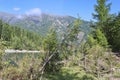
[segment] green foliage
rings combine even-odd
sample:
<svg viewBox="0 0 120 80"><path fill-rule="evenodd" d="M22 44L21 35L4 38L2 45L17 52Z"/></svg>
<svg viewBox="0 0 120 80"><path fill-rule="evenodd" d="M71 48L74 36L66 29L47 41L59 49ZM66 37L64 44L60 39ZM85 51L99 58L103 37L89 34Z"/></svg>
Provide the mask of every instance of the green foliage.
<svg viewBox="0 0 120 80"><path fill-rule="evenodd" d="M7 46L5 41L0 40L0 71L3 67L3 60L2 62L4 54L4 50Z"/></svg>
<svg viewBox="0 0 120 80"><path fill-rule="evenodd" d="M0 43L0 71L2 68L2 59L3 51L1 41Z"/></svg>
<svg viewBox="0 0 120 80"><path fill-rule="evenodd" d="M45 68L45 72L55 72L60 70L61 67L62 66L56 63L61 60L60 55L58 51L58 44L59 46L58 42L57 37L55 30L50 30L50 31L46 37L43 41L43 46L45 53L45 57L43 59L44 62L42 63L48 63L46 64L44 70ZM49 60L49 58L52 54L54 56ZM48 59L49 61L50 62L46 62Z"/></svg>
<svg viewBox="0 0 120 80"><path fill-rule="evenodd" d="M99 26L96 26L102 29L104 27L103 23L104 25L104 23L108 18L110 7L111 3L107 3L109 4L105 3L108 1L106 0L97 0L97 5L95 5L94 9L95 7L95 12L97 12L93 14L93 16L96 20L97 18L98 23L97 21L98 25Z"/></svg>
<svg viewBox="0 0 120 80"><path fill-rule="evenodd" d="M73 27L70 31L68 35L67 34L68 38L69 39L67 40L72 42L77 40L78 39L77 36L80 31L80 26L82 22L80 19L76 19L78 20L75 20Z"/></svg>
<svg viewBox="0 0 120 80"><path fill-rule="evenodd" d="M19 75L22 73L16 68L18 67L10 67L6 69L2 74L3 79L10 80L14 79L18 79L22 78L22 75Z"/></svg>
<svg viewBox="0 0 120 80"><path fill-rule="evenodd" d="M0 75L2 79L9 80L15 79L16 80L16 79L20 80L18 79L27 80L31 80L35 79L33 80L38 80L40 79L40 75L38 74L40 74L39 69L42 67L40 66L42 61L41 57L42 58L41 54L33 54L25 53L23 54L8 54L7 57L8 61L7 59L4 63L4 67L1 71L2 73ZM17 66L13 65L13 63L17 64Z"/></svg>
<svg viewBox="0 0 120 80"><path fill-rule="evenodd" d="M74 67L76 66L72 67L63 67L60 72L58 72L54 74L48 74L44 76L49 80L97 80L95 77L90 74L85 73L85 72L80 70L80 67Z"/></svg>
<svg viewBox="0 0 120 80"><path fill-rule="evenodd" d="M111 46L113 50L114 51L119 52L120 50L120 34L119 36L120 32L120 12L118 15L111 18L105 23L106 29L107 31L105 33L109 43Z"/></svg>
<svg viewBox="0 0 120 80"><path fill-rule="evenodd" d="M95 33L95 39L96 39L98 44L104 47L107 47L108 43L106 38L104 34L103 35L102 31L99 30L101 29L97 29Z"/></svg>
<svg viewBox="0 0 120 80"><path fill-rule="evenodd" d="M79 39L78 36L79 32L81 31L80 27L82 22L80 19L76 19L74 23L75 24L72 24L68 25L66 30L64 34L61 38L61 42L60 40L61 44L60 42L61 49L60 50L64 59L65 57L66 59L70 56L73 55L74 51L75 51L78 49L74 47L77 47L78 43L77 45Z"/></svg>
<svg viewBox="0 0 120 80"><path fill-rule="evenodd" d="M50 30L50 31L44 40L43 43L44 47L43 45L45 51L49 51L54 52L58 44L57 41L57 36L55 31L54 30Z"/></svg>
<svg viewBox="0 0 120 80"><path fill-rule="evenodd" d="M2 35L1 33L2 37L1 35L2 39L2 40L9 41L11 40L11 31L12 33L11 29L8 24L4 24L2 30Z"/></svg>
<svg viewBox="0 0 120 80"><path fill-rule="evenodd" d="M93 33L89 35L87 39L83 39L81 43L79 41L79 33L81 30L81 21L80 19L76 19L74 23L69 25L63 30L60 36L59 34L60 32L56 33L56 31L52 29L49 32L47 36L45 36L43 40L41 36L35 33L22 29L18 27L11 26L1 21L0 22L0 68L1 72L0 76L2 76L4 80L8 79L15 80L13 79L30 80L39 80L42 75L43 77L44 75L43 80L47 79L48 80L96 80L96 76L99 80L104 74L106 75L110 73L111 75L111 68L114 67L117 62L115 63L114 59L113 58L114 56L110 54L112 53L106 52L106 48L108 47L108 41L110 45L111 44L113 49L119 51L120 49L120 35L119 37L120 31L120 13L119 15L112 18L108 18L110 6L110 4L106 4L106 0L97 0L97 5L95 5L95 8L96 14L93 14L94 18L96 18L98 22L94 25L95 27ZM38 57L32 57L33 53L26 57L22 57L24 56L20 54L15 54L17 56L13 58L14 54L10 54L5 57L4 59L10 60L8 61L2 61L3 57L4 50L7 46L7 48L18 49L24 49L35 50L40 48L42 43L42 49L44 50L44 54L35 55ZM42 34L46 33L48 28L48 25L54 25L51 23L53 22L48 20L48 24L46 25L46 21L48 16L44 16L44 18L42 28L35 27L30 29L32 29L37 28L36 32L43 32ZM68 64L69 68L64 68L62 64L61 65L62 61L65 67L67 63ZM119 73L115 72L114 75L115 76L119 77ZM31 25L29 26L34 25L34 22L33 22L29 24ZM44 72L45 70L45 74L43 74ZM42 55L42 57L39 56ZM119 67L119 65L116 66Z"/></svg>
<svg viewBox="0 0 120 80"><path fill-rule="evenodd" d="M96 57L96 59L99 57L103 57L105 50L104 48L99 45L95 45L91 47L88 51L89 55L92 55L90 54L94 55L96 55L92 57Z"/></svg>
<svg viewBox="0 0 120 80"><path fill-rule="evenodd" d="M88 43L91 48L92 46L97 44L97 40L94 39L92 35L88 35L87 43Z"/></svg>
<svg viewBox="0 0 120 80"><path fill-rule="evenodd" d="M119 29L120 25L119 26L120 22L120 14L116 15L118 16L112 15L109 14L111 3L107 3L106 4L107 0L97 0L97 5L95 5L95 12L97 13L93 14L93 16L96 20L97 18L97 21L95 27L98 27L100 29L100 31L99 31L96 30L96 33L98 33L98 37L100 35L102 36L98 38L100 39L96 39L101 42L98 43L104 46L107 46L105 45L109 44L113 50L114 51L119 52L120 50L120 39L119 41L120 37L119 35L120 33L120 27ZM101 35L101 34L102 33L105 35ZM101 31L102 32L101 33L99 32ZM107 41L105 40L107 39ZM108 43L106 42L108 41ZM105 38L106 36L106 39Z"/></svg>
<svg viewBox="0 0 120 80"><path fill-rule="evenodd" d="M7 41L9 44L6 45L10 45L8 46L14 49L31 49L29 50L35 49L39 49L40 46L42 41L41 40L41 36L35 33L22 29L18 27L11 26L8 24L1 21L0 22L0 39L3 41Z"/></svg>
<svg viewBox="0 0 120 80"><path fill-rule="evenodd" d="M88 52L89 53L88 56L89 64L87 65L88 67L86 68L90 69L90 71L92 74L93 72L96 77L97 75L97 78L101 78L102 77L103 78L107 76L103 76L101 75L106 74L107 75L112 74L111 68L116 67L115 64L119 64L117 63L116 63L115 59L116 55L115 57L112 52L112 55L111 52L106 52L106 49L99 45L93 45L95 46L91 46L93 47L89 49Z"/></svg>
<svg viewBox="0 0 120 80"><path fill-rule="evenodd" d="M94 76L87 74L85 75L83 75L81 79L82 80L97 80Z"/></svg>
<svg viewBox="0 0 120 80"><path fill-rule="evenodd" d="M120 78L120 72L118 71L117 70L114 74L115 79L116 78Z"/></svg>
<svg viewBox="0 0 120 80"><path fill-rule="evenodd" d="M20 43L21 43L20 39L16 36L14 37L13 37L11 41L12 43L12 48L15 49L21 49L22 47Z"/></svg>
<svg viewBox="0 0 120 80"><path fill-rule="evenodd" d="M106 37L105 36L100 29L96 29L96 30L92 32L93 34L88 35L88 40L87 41L90 46L97 45L98 44L106 48L108 47L108 43Z"/></svg>
<svg viewBox="0 0 120 80"><path fill-rule="evenodd" d="M105 32L108 30L104 28L106 27L104 23L108 20L110 7L111 3L106 4L107 0L97 0L97 5L95 5L95 12L97 13L93 14L93 17L98 20L97 21L96 23L98 24L94 25L95 27L94 26L95 30L96 31L93 31L94 36L93 34L93 36L95 40L96 40L98 44L102 46L107 47L108 44L107 39L105 35Z"/></svg>

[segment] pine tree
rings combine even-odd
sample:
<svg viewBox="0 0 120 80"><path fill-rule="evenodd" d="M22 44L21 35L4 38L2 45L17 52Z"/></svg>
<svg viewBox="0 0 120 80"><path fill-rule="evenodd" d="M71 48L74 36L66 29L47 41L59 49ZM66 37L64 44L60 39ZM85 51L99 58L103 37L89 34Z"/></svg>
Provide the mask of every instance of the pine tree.
<svg viewBox="0 0 120 80"><path fill-rule="evenodd" d="M106 4L107 0L97 0L97 5L95 5L94 9L95 7L95 12L97 13L93 13L93 18L97 20L97 28L98 26L101 30L106 31L102 28L104 28L104 22L106 22L108 18L109 14L110 8L111 3Z"/></svg>
<svg viewBox="0 0 120 80"><path fill-rule="evenodd" d="M113 18L113 15L110 20L108 20L105 24L105 26L107 26L106 36L110 45L112 46L110 47L114 50L113 51L119 52L120 50L120 34L119 36L120 32L120 12L119 14L115 16L115 14Z"/></svg>
<svg viewBox="0 0 120 80"><path fill-rule="evenodd" d="M93 26L95 26L95 30L93 31L93 35L94 39L96 39L98 43L99 44L104 47L107 47L108 44L106 36L106 30L107 32L106 28L107 29L105 25L106 21L108 20L109 16L110 7L111 3L106 4L107 0L97 0L97 5L95 5L94 9L95 7L95 12L97 13L93 13L93 17L97 20L96 24Z"/></svg>
<svg viewBox="0 0 120 80"><path fill-rule="evenodd" d="M96 35L95 39L96 39L98 44L104 47L107 47L108 43L106 38L104 34L103 35L102 31L99 30L101 29L97 29L95 33L96 33Z"/></svg>
<svg viewBox="0 0 120 80"><path fill-rule="evenodd" d="M70 55L73 55L73 51L77 51L76 50L75 46L77 46L78 41L77 43L78 39L78 35L80 31L81 31L80 26L82 22L80 19L77 19L75 20L73 25L71 24L67 26L66 34L65 32L63 37L62 35L63 39L61 41L61 45L60 43L61 47L61 51L60 49L61 53L63 53L63 57L67 59Z"/></svg>
<svg viewBox="0 0 120 80"><path fill-rule="evenodd" d="M60 70L61 66L56 63L61 60L60 57L60 55L58 51L58 44L59 46L58 42L57 37L55 30L50 30L50 31L46 37L43 41L43 45L45 53L45 57L43 58L44 62L43 66L45 63L46 65L44 67L45 72L55 72Z"/></svg>

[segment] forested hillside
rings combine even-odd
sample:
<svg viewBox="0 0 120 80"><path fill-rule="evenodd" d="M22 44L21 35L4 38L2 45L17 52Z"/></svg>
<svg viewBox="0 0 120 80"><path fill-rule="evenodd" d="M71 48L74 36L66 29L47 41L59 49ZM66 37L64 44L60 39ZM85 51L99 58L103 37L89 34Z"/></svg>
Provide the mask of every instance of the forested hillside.
<svg viewBox="0 0 120 80"><path fill-rule="evenodd" d="M4 43L8 48L15 49L29 49L30 50L39 49L39 48L41 44L42 37L41 36L37 34L21 28L16 26L10 26L10 25L6 23L1 20L0 21L0 39L3 43L4 41Z"/></svg>

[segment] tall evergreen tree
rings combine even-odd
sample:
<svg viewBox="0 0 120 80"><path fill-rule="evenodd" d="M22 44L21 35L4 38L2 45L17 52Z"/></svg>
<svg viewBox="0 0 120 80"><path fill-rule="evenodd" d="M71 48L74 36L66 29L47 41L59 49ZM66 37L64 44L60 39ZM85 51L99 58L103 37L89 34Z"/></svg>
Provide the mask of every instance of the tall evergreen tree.
<svg viewBox="0 0 120 80"><path fill-rule="evenodd" d="M103 30L104 26L104 21L105 23L108 18L110 9L110 7L111 3L107 3L109 4L105 3L108 1L106 0L97 0L97 5L95 5L94 9L95 7L95 12L97 13L93 13L93 18L97 20L97 27L101 28L104 32L106 30Z"/></svg>
<svg viewBox="0 0 120 80"><path fill-rule="evenodd" d="M107 32L106 28L107 29L105 25L106 21L108 20L110 8L111 3L107 3L109 4L105 3L108 1L106 0L97 0L97 5L95 5L94 9L95 7L95 12L97 13L93 13L94 20L95 18L97 21L95 25L93 26L96 28L94 32L93 30L93 35L94 39L96 39L98 43L102 46L106 47L108 43L107 41L106 34L106 30Z"/></svg>
<svg viewBox="0 0 120 80"><path fill-rule="evenodd" d="M112 46L110 47L114 50L112 51L116 51L119 52L120 50L120 34L119 36L120 32L120 12L117 16L111 17L111 19L106 22L105 25L106 26L107 26L106 36L110 45Z"/></svg>
<svg viewBox="0 0 120 80"><path fill-rule="evenodd" d="M60 70L61 66L57 64L56 63L61 60L60 55L58 49L58 43L57 36L55 30L50 30L50 32L46 37L43 42L44 51L46 51L45 56L43 59L44 60L44 64L42 64L46 66L44 68L45 72L55 72Z"/></svg>
<svg viewBox="0 0 120 80"><path fill-rule="evenodd" d="M73 22L75 23L72 25L71 24L67 26L66 34L65 32L64 35L61 41L61 45L60 43L61 47L61 51L63 51L60 53L63 53L63 58L64 56L67 60L68 56L69 56L73 54L72 50L73 52L73 50L76 51L76 50L75 46L79 45L75 43L77 42L79 38L78 37L79 32L81 31L80 27L82 22L81 19L77 19ZM73 45L74 45L74 46L73 47Z"/></svg>

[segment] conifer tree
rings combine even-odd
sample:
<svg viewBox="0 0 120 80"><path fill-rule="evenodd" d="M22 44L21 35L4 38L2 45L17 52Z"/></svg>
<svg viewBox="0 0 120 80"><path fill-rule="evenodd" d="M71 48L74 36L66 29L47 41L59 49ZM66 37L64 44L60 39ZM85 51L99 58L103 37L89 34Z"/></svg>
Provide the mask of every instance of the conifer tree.
<svg viewBox="0 0 120 80"><path fill-rule="evenodd" d="M99 27L102 31L106 31L102 28L104 28L104 22L106 22L109 16L110 7L111 3L107 3L109 4L105 3L108 1L106 0L97 0L97 5L95 5L94 9L95 7L95 12L97 13L93 13L93 18L97 20L97 27Z"/></svg>
<svg viewBox="0 0 120 80"><path fill-rule="evenodd" d="M94 9L95 7L95 12L97 13L93 13L93 16L97 21L95 25L95 31L93 31L93 35L94 39L96 39L98 43L102 46L107 47L108 44L106 36L106 30L107 32L106 28L107 29L105 25L106 21L108 20L110 8L111 3L107 3L109 4L105 3L108 1L106 0L97 0L97 5L95 5Z"/></svg>
<svg viewBox="0 0 120 80"><path fill-rule="evenodd" d="M45 72L55 72L60 70L60 65L57 65L57 62L60 61L60 55L58 51L58 43L57 36L55 30L53 30L51 29L49 33L46 37L43 42L43 45L45 53L45 57L43 58L44 62L43 66L45 63L46 65L44 67Z"/></svg>
<svg viewBox="0 0 120 80"><path fill-rule="evenodd" d="M111 3L107 4L105 3L109 0L97 0L97 5L95 5L94 9L95 7L95 12L97 13L93 13L94 18L98 20L100 22L106 21L108 17L109 12Z"/></svg>

